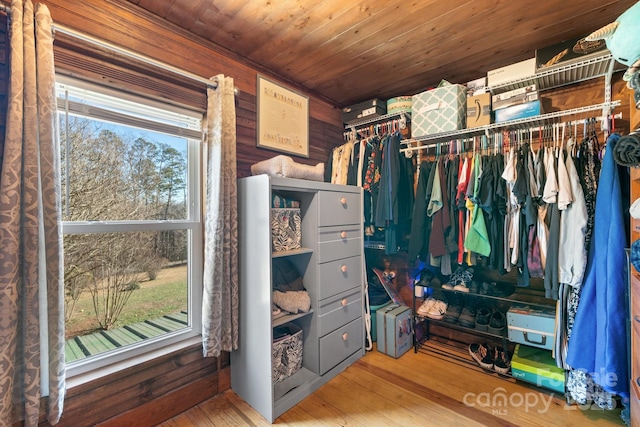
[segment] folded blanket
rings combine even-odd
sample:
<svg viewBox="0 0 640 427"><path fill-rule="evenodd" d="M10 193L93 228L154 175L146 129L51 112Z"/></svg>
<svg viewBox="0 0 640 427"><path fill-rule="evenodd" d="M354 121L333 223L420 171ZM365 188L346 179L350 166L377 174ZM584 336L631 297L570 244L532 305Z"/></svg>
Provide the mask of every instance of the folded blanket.
<svg viewBox="0 0 640 427"><path fill-rule="evenodd" d="M616 163L623 166L632 167L640 165L640 134L632 133L625 136L621 136L620 138L613 148L613 157Z"/></svg>
<svg viewBox="0 0 640 427"><path fill-rule="evenodd" d="M252 175L265 174L276 177L284 177L304 179L319 181L324 181L324 163L319 163L314 166L295 162L290 156L280 155L275 157L256 163L251 166L251 171Z"/></svg>
<svg viewBox="0 0 640 427"><path fill-rule="evenodd" d="M281 309L290 313L308 312L310 309L311 303L309 295L307 291L286 291L288 292L273 291L273 303Z"/></svg>

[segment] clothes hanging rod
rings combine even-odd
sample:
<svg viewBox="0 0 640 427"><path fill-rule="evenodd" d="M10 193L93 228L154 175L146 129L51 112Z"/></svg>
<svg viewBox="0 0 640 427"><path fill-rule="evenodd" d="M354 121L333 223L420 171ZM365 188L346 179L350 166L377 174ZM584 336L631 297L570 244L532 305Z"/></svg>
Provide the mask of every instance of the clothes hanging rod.
<svg viewBox="0 0 640 427"><path fill-rule="evenodd" d="M217 81L209 79L152 58L147 56L99 39L90 35L83 33L60 24L53 23L52 27L54 34L57 32L68 35L75 38L89 43L99 47L107 49L121 55L134 59L175 74L203 84L212 88L217 89L218 85ZM0 11L4 12L9 16L11 12L11 7L4 4L0 4ZM234 87L234 92L237 96L238 91L237 87Z"/></svg>
<svg viewBox="0 0 640 427"><path fill-rule="evenodd" d="M479 128L472 133L449 138L448 139L417 146L408 146L399 150L400 153L419 151L432 148L437 148L438 146L447 145L458 140L466 139L470 139L487 134L491 131L493 133L500 133L503 131L512 131L525 130L529 128L510 129L506 126L502 127L495 126L492 130L487 127ZM414 143L420 143L427 142L429 139L418 139L411 138L401 141L401 144L407 145ZM552 122L541 124L534 124L532 121L532 125L530 128L537 132L538 128L557 124L557 122ZM622 119L622 112L620 112L609 116L614 119ZM592 118L601 122L610 118L609 117L597 116ZM589 111L588 107L586 108L579 108L574 110L584 110ZM619 106L619 101L614 104Z"/></svg>

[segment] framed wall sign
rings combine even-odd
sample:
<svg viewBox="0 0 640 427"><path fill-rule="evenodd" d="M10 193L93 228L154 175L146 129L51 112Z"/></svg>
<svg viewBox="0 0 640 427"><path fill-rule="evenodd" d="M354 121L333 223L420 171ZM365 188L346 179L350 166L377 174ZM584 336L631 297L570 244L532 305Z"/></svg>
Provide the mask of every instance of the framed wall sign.
<svg viewBox="0 0 640 427"><path fill-rule="evenodd" d="M258 74L257 79L257 146L265 148L288 153L303 157L309 157L309 98L297 92L286 88L281 85Z"/></svg>

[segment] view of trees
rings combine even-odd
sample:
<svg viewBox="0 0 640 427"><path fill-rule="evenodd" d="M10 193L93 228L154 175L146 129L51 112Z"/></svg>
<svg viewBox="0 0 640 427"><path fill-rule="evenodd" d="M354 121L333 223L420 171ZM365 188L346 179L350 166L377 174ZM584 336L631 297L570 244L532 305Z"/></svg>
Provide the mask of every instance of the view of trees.
<svg viewBox="0 0 640 427"><path fill-rule="evenodd" d="M78 117L71 117L68 122L62 117L60 129L62 176L63 221L94 221L97 226L102 221L173 220L187 218L187 154L168 144L152 140L154 134L145 132L145 137L129 137L123 127L104 126L95 121ZM73 316L75 303L84 292L91 293L98 327L106 330L112 327L131 295L142 280L153 279L161 268L169 263L184 262L187 258L187 233L183 230L168 231L68 234L64 236L65 282L65 305L67 321Z"/></svg>

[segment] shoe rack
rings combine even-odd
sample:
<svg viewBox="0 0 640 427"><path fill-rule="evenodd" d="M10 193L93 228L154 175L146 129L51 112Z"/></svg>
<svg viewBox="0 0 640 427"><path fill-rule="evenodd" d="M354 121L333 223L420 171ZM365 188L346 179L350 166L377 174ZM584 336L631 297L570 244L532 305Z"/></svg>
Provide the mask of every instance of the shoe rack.
<svg viewBox="0 0 640 427"><path fill-rule="evenodd" d="M476 361L469 351L470 346L487 344L505 351L511 356L517 343L509 340L507 317L507 312L513 305L526 306L542 310L554 310L555 301L544 298L544 293L537 285L530 288L519 288L506 277L496 278L491 271L475 267L473 278L462 285L447 289L447 281L422 279L414 284L413 306L414 318L414 352L425 352L434 353L463 364L474 366L485 372L511 378L510 373L503 370L489 369ZM417 310L431 298L447 303L447 313L456 313L454 306L460 306L460 315L456 318L446 314L440 319L436 312L434 317ZM501 328L491 322L493 316L500 317L504 320ZM481 313L486 312L484 322Z"/></svg>

